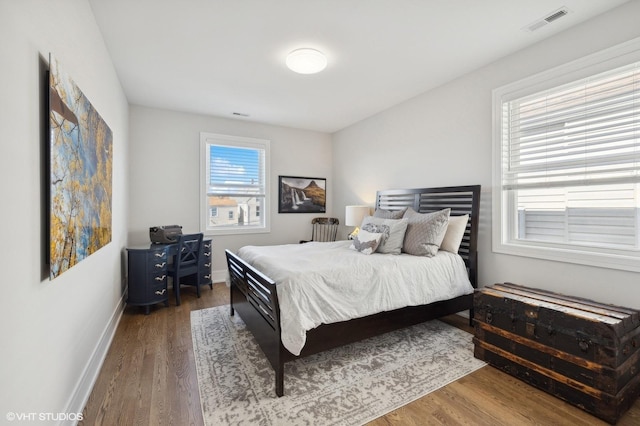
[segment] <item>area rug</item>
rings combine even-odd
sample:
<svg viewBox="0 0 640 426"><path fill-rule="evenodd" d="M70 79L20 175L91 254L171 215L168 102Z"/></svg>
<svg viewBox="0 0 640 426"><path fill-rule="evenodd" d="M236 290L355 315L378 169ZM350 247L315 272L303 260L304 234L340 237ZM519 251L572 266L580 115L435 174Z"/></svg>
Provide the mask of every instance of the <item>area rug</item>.
<svg viewBox="0 0 640 426"><path fill-rule="evenodd" d="M275 396L274 372L266 358L238 315L231 317L228 305L191 312L191 327L203 417L206 425L354 425L363 424L411 402L486 365L473 357L472 335L436 320L362 341L285 364L284 396L279 398Z"/></svg>

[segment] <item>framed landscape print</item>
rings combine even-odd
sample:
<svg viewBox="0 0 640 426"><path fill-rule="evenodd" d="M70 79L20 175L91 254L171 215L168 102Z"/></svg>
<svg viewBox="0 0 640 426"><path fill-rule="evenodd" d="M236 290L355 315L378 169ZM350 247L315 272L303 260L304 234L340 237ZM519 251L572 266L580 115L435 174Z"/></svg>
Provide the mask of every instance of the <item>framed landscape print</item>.
<svg viewBox="0 0 640 426"><path fill-rule="evenodd" d="M326 178L315 178L288 176L279 176L279 183L278 187L279 193L279 198L278 213L326 213Z"/></svg>
<svg viewBox="0 0 640 426"><path fill-rule="evenodd" d="M52 280L110 242L112 237L112 152L113 138L111 130L76 84L64 71L54 57L50 54L49 67L49 246L49 275Z"/></svg>

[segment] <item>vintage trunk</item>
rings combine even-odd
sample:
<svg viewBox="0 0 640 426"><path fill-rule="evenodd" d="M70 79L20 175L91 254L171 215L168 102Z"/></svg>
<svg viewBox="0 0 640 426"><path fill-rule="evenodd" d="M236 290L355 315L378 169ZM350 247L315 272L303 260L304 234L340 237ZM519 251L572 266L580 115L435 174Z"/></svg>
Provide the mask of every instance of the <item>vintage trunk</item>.
<svg viewBox="0 0 640 426"><path fill-rule="evenodd" d="M631 406L640 393L640 311L632 309L598 303L593 301L525 287L508 283L485 287L474 294L475 351L476 357L524 381L583 409L612 424Z"/></svg>

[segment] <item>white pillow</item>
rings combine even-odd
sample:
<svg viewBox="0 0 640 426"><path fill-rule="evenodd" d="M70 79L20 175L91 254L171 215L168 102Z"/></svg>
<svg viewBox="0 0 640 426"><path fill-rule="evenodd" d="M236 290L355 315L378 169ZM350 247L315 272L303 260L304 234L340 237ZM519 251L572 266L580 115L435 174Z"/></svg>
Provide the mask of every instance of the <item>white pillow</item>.
<svg viewBox="0 0 640 426"><path fill-rule="evenodd" d="M450 216L448 225L442 242L439 249L457 254L464 235L469 217L469 214L461 216Z"/></svg>
<svg viewBox="0 0 640 426"><path fill-rule="evenodd" d="M373 233L381 233L382 237L377 250L378 253L395 254L400 254L402 249L403 243L408 221L407 219L385 219L368 216L363 220L360 228Z"/></svg>
<svg viewBox="0 0 640 426"><path fill-rule="evenodd" d="M369 255L375 252L379 245L382 235L381 233L372 233L361 229L355 237L350 248L358 251L364 254Z"/></svg>

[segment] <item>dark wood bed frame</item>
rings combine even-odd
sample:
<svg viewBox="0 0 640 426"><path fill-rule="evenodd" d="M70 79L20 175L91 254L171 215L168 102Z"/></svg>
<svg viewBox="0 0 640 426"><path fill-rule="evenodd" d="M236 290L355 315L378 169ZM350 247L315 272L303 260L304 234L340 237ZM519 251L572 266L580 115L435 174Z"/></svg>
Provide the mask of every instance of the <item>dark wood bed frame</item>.
<svg viewBox="0 0 640 426"><path fill-rule="evenodd" d="M337 323L323 324L307 332L306 343L299 356L292 355L281 343L280 330L280 311L275 282L227 249L226 255L230 278L230 315L237 311L275 370L275 388L277 396L284 395L284 364L289 361L395 330L461 311L470 310L470 322L473 317L473 295L466 295L426 305L412 306ZM451 207L451 216L469 214L470 216L459 252L466 264L472 286L477 289L477 245L480 193L480 185L466 186L377 191L376 208L388 210L398 210L409 206L421 214Z"/></svg>

